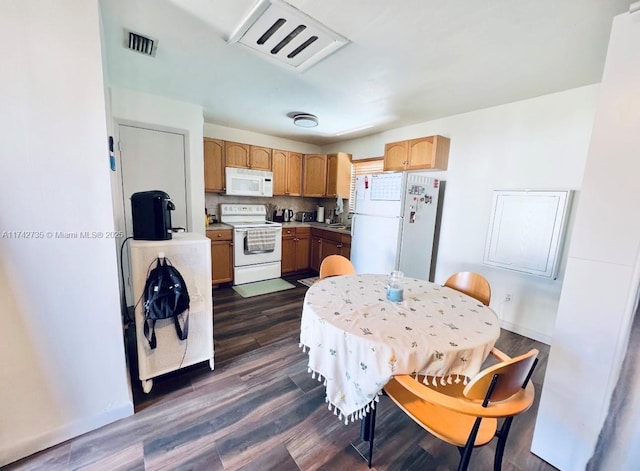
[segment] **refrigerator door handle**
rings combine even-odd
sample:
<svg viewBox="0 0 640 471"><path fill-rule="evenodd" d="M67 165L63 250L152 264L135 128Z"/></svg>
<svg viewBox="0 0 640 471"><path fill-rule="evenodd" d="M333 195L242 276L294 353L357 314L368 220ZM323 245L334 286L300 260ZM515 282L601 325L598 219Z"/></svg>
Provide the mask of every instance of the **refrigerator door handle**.
<svg viewBox="0 0 640 471"><path fill-rule="evenodd" d="M352 217L351 224L350 233L352 240L354 236L354 232L356 220L356 215L355 213Z"/></svg>

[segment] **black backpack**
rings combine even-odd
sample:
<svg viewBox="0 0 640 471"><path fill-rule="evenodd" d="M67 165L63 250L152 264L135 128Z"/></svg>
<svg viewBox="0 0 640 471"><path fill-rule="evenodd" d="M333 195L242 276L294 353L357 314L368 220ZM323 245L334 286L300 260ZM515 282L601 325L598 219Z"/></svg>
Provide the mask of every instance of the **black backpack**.
<svg viewBox="0 0 640 471"><path fill-rule="evenodd" d="M186 340L188 333L188 312L190 300L186 284L181 274L170 262L167 258L157 258L155 267L150 272L147 278L144 289L144 334L148 341L151 349L156 349L155 324L157 320L173 318L177 334L180 340ZM183 326L180 325L179 317L184 317Z"/></svg>

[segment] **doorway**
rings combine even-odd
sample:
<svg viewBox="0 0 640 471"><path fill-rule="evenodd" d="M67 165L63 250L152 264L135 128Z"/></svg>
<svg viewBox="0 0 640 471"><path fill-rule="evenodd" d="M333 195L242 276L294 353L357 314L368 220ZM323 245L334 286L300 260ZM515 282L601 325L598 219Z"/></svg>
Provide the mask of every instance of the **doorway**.
<svg viewBox="0 0 640 471"><path fill-rule="evenodd" d="M123 204L126 232L128 236L133 234L132 226L130 198L133 193L151 190L160 190L166 192L171 198L176 208L171 215L172 227L181 227L187 230L187 207L185 165L185 138L184 134L140 127L131 125L118 124L118 132Z"/></svg>
<svg viewBox="0 0 640 471"><path fill-rule="evenodd" d="M120 221L118 227L124 228L124 237L118 240L119 248L126 238L133 235L130 197L134 193L142 191L159 190L166 192L171 198L176 208L171 215L172 227L181 227L188 231L187 223L188 219L186 172L186 134L179 131L155 128L150 125L134 123L121 123L117 124L117 146L119 157L120 184L118 190L120 197L121 210L116 212ZM124 302L123 310L137 302L132 298L128 251L121 248L118 259L123 274Z"/></svg>

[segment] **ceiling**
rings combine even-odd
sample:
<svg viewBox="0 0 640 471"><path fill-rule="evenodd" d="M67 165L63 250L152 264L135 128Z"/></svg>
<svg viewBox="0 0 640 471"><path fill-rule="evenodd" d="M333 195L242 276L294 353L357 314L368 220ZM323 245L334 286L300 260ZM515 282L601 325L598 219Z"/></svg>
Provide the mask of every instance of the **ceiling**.
<svg viewBox="0 0 640 471"><path fill-rule="evenodd" d="M629 9L630 0L398 0L288 0L289 4L350 41L347 45L302 72L267 60L238 43L227 42L258 0L100 0L105 42L108 84L202 105L206 122L320 145L324 145L386 130L600 82L613 17ZM157 50L153 58L125 48L125 29L157 39ZM295 112L312 113L319 118L319 126L311 129L295 128L290 116Z"/></svg>

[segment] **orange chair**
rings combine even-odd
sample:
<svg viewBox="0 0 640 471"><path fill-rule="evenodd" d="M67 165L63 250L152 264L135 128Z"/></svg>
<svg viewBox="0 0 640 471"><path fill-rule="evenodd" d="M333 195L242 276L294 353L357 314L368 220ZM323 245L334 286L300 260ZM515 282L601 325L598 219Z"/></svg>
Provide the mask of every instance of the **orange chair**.
<svg viewBox="0 0 640 471"><path fill-rule="evenodd" d="M330 276L355 274L355 270L353 264L346 257L339 255L330 255L323 259L320 267L319 278L322 279Z"/></svg>
<svg viewBox="0 0 640 471"><path fill-rule="evenodd" d="M450 276L443 285L468 295L476 299L486 306L489 306L491 295L491 290L489 282L480 274L472 272L459 272Z"/></svg>
<svg viewBox="0 0 640 471"><path fill-rule="evenodd" d="M494 471L500 471L506 442L513 418L529 409L534 400L535 392L533 384L529 381L537 362L538 350L534 349L513 359L495 348L491 352L500 362L486 368L477 375L465 386L457 383L433 386L422 383L424 377L408 375L399 375L392 378L384 387L385 393L415 422L436 437L458 447L461 456L458 471L463 471L468 468L473 448L487 445L494 437L498 437L494 460ZM369 467L373 445L373 432L370 439ZM498 425L499 419L504 419L499 430ZM375 414L372 421L375 427Z"/></svg>

